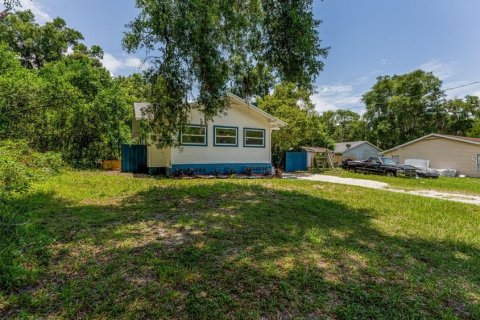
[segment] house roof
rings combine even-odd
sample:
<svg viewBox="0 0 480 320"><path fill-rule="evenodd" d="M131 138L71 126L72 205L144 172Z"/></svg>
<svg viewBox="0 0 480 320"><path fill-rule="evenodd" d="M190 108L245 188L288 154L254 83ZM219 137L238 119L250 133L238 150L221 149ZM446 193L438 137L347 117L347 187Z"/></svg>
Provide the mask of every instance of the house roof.
<svg viewBox="0 0 480 320"><path fill-rule="evenodd" d="M300 148L308 152L312 152L317 153L331 152L333 150L327 149L329 148L317 147L311 147L303 146Z"/></svg>
<svg viewBox="0 0 480 320"><path fill-rule="evenodd" d="M342 154L348 150L349 151L360 146L364 144L367 144L376 149L380 151L382 150L368 141L354 141L352 142L348 142L336 143L335 148L335 150L334 150L336 154ZM349 145L349 147L346 146Z"/></svg>
<svg viewBox="0 0 480 320"><path fill-rule="evenodd" d="M427 135L411 141L400 145L390 149L383 152L381 153L384 154L390 152L403 147L417 142L428 138L435 137L443 138L461 142L469 143L477 145L480 145L480 138L468 137L451 135L437 134L432 133Z"/></svg>
<svg viewBox="0 0 480 320"><path fill-rule="evenodd" d="M147 119L147 116L146 111L149 105L149 103L141 102L135 102L134 105L134 115L136 120L140 120Z"/></svg>
<svg viewBox="0 0 480 320"><path fill-rule="evenodd" d="M266 118L278 128L286 126L288 124L283 121L256 107L237 96L228 92L227 96L233 100L238 102L240 105L244 106ZM134 114L136 120L142 120L148 118L146 111L150 104L145 102L135 102L134 105Z"/></svg>

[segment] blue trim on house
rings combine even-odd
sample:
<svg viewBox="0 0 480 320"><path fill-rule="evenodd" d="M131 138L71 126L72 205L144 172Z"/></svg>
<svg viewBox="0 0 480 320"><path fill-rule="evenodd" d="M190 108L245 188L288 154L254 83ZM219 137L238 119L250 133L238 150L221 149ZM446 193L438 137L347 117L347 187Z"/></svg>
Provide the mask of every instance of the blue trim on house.
<svg viewBox="0 0 480 320"><path fill-rule="evenodd" d="M238 131L239 131L239 127L233 126L213 125L213 145L217 147L238 147L238 140L239 136ZM237 129L236 130L236 144L216 144L216 128Z"/></svg>
<svg viewBox="0 0 480 320"><path fill-rule="evenodd" d="M272 163L221 163L219 164L182 164L172 165L172 173L180 171L188 172L192 172L195 174L243 174L247 173L247 168L251 168L252 173L256 174L260 174L271 173L272 169Z"/></svg>
<svg viewBox="0 0 480 320"><path fill-rule="evenodd" d="M208 127L207 125L195 124L189 124L186 126L195 127L204 127L205 129L205 143L203 144L187 143L183 143L182 140L182 132L180 132L180 136L179 138L181 147L182 146L193 146L204 147L208 146Z"/></svg>
<svg viewBox="0 0 480 320"><path fill-rule="evenodd" d="M243 145L244 147L253 148L265 148L266 142L266 131L265 129L257 128L245 128L244 126L243 131ZM246 145L246 130L250 130L263 131L263 144L262 146L258 145L253 146L251 145Z"/></svg>

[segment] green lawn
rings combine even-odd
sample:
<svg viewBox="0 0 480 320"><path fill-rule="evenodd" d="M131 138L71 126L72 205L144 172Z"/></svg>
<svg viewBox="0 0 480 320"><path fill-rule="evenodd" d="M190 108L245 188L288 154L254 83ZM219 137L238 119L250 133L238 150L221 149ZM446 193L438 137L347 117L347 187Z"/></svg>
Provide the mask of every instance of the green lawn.
<svg viewBox="0 0 480 320"><path fill-rule="evenodd" d="M71 172L38 184L31 193L3 206L1 239L3 264L1 268L0 318L204 318L262 318L273 319L296 318L374 318L399 319L480 318L480 208L476 206L362 188L294 180L175 180L140 178L92 172Z"/></svg>
<svg viewBox="0 0 480 320"><path fill-rule="evenodd" d="M475 194L480 195L480 178L458 178L440 177L437 179L417 179L398 177L391 177L359 173L355 173L351 171L337 169L330 171L326 171L325 174L338 176L348 178L352 178L372 180L388 183L392 187L407 189L420 189L435 190L469 194Z"/></svg>

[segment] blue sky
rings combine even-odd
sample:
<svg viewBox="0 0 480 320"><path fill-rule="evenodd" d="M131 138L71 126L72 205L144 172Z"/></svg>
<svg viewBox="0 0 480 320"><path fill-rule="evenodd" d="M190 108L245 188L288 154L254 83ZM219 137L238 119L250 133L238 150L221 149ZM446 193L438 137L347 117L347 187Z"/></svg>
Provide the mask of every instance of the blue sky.
<svg viewBox="0 0 480 320"><path fill-rule="evenodd" d="M325 70L317 79L317 93L311 96L319 111L331 109L350 109L362 113L361 95L373 85L377 76L381 75L405 73L418 68L433 72L444 81L444 89L480 80L480 20L477 16L480 12L480 0L474 0L324 0L314 0L314 15L323 21L319 29L323 45L331 47L329 55L325 61ZM88 45L99 44L105 51L104 65L115 75L132 73L141 69L141 56L129 56L121 49L121 39L125 29L124 25L133 19L137 13L133 0L22 0L24 7L33 10L39 21L43 22L57 16L64 18L70 26L82 32ZM480 84L449 91L449 96L480 95Z"/></svg>

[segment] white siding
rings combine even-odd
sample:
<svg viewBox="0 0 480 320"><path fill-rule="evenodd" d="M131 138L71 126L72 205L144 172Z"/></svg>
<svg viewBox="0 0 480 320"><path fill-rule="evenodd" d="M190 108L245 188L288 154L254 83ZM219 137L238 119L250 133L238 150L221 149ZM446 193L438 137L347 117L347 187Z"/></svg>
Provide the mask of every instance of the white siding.
<svg viewBox="0 0 480 320"><path fill-rule="evenodd" d="M215 117L212 122L207 123L207 137L208 141L207 146L185 146L172 149L171 160L171 165L184 164L210 164L233 163L271 163L271 144L270 140L271 134L271 128L269 120L247 107L239 105L235 102L231 100L230 107L221 114ZM214 125L238 127L238 147L214 146ZM244 142L243 139L244 128L265 129L265 147L243 147ZM205 124L201 113L195 110L191 113L190 120L190 124Z"/></svg>

